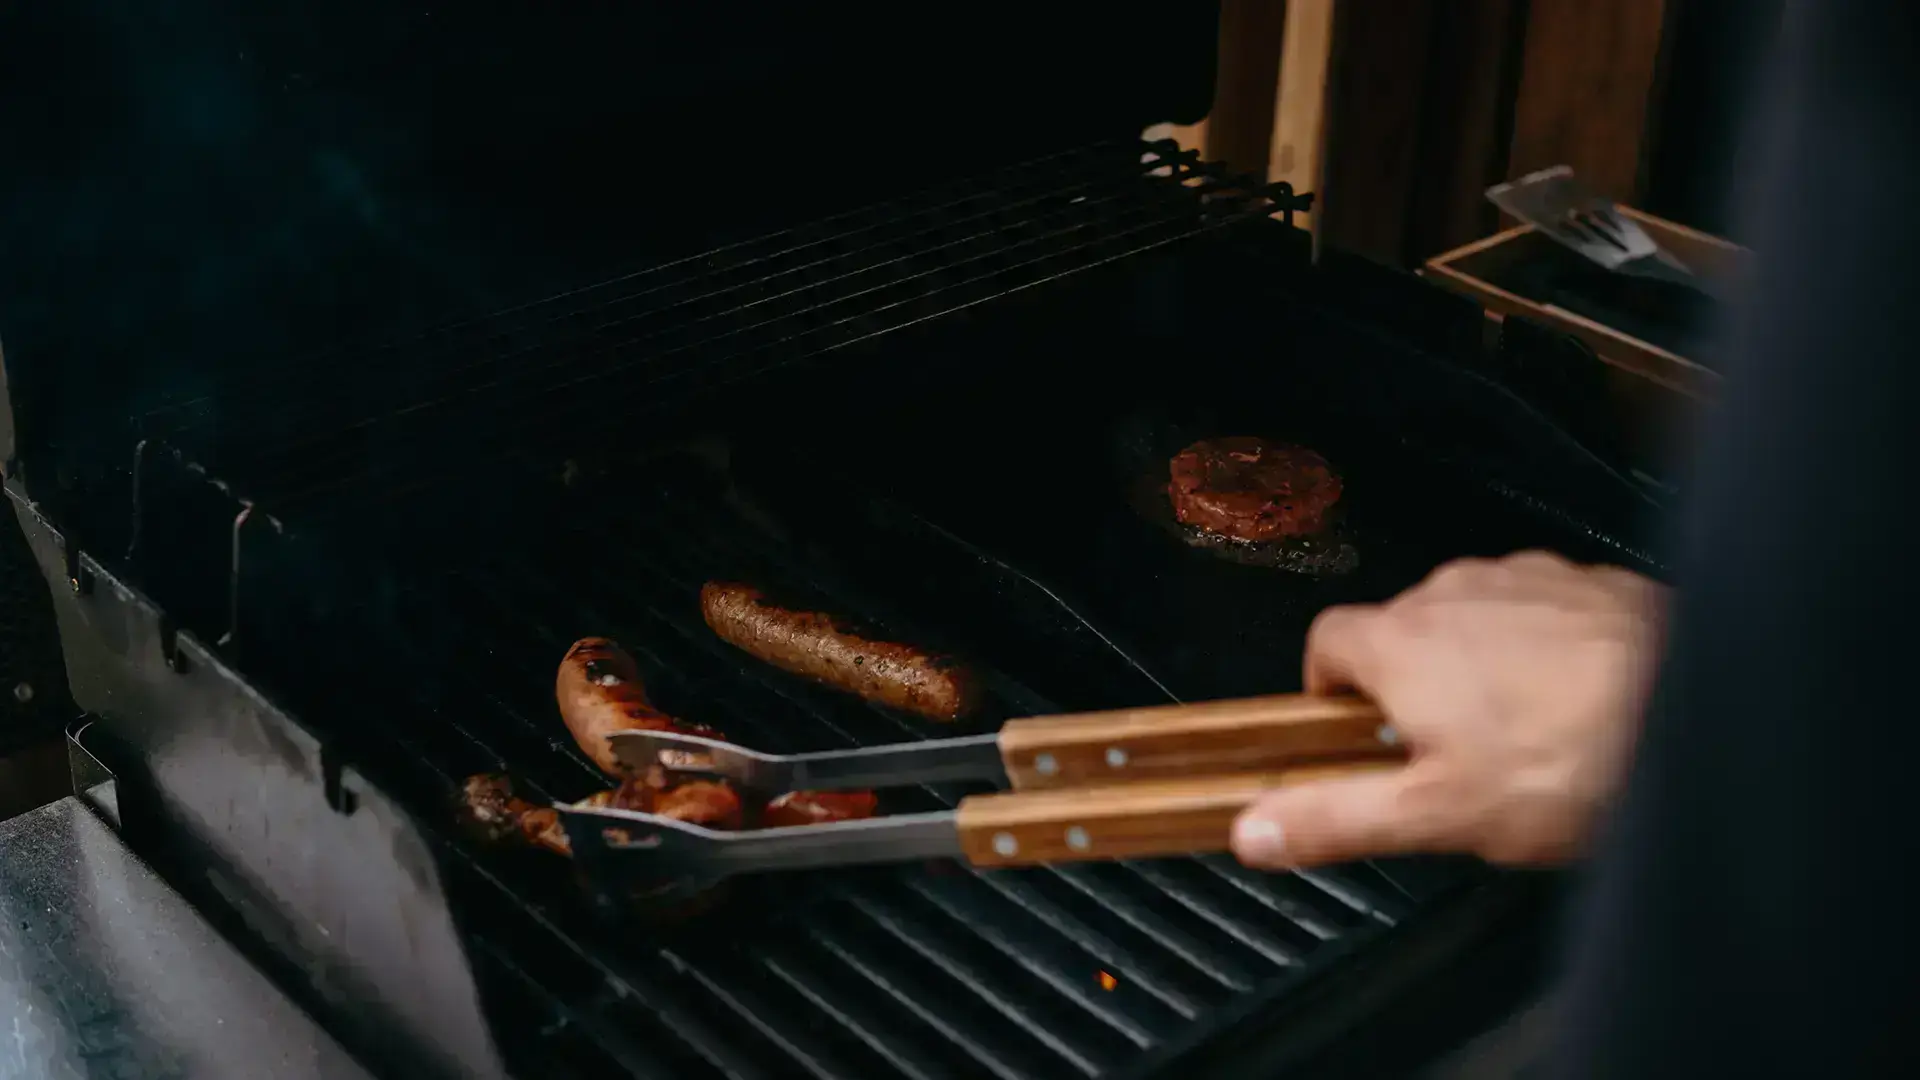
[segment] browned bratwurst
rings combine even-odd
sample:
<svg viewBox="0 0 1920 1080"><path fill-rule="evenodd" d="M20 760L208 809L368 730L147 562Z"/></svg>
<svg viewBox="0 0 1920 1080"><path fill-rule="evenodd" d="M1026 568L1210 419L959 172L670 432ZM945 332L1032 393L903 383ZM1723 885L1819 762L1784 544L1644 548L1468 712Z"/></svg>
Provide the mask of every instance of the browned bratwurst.
<svg viewBox="0 0 1920 1080"><path fill-rule="evenodd" d="M655 730L717 738L717 733L701 725L682 722L662 712L648 700L635 663L618 645L606 638L585 638L574 643L561 662L556 679L555 693L560 714L577 744L600 769L618 777L625 771L608 740L608 735L625 730Z"/></svg>
<svg viewBox="0 0 1920 1080"><path fill-rule="evenodd" d="M953 721L970 711L978 697L977 683L971 673L951 658L908 645L874 640L860 635L824 613L784 608L769 602L759 588L739 583L709 582L701 589L701 606L706 623L723 640L776 667L877 703L940 721Z"/></svg>

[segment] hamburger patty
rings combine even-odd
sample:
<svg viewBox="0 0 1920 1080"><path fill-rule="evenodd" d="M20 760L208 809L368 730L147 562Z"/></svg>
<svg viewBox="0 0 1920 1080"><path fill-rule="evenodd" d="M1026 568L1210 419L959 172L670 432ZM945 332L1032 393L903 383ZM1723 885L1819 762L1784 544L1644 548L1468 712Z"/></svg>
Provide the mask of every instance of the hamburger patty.
<svg viewBox="0 0 1920 1080"><path fill-rule="evenodd" d="M1185 525L1238 540L1259 542L1311 535L1324 529L1342 491L1341 480L1324 459L1307 448L1270 442L1256 437L1231 437L1198 441L1172 458L1168 491L1175 517Z"/></svg>

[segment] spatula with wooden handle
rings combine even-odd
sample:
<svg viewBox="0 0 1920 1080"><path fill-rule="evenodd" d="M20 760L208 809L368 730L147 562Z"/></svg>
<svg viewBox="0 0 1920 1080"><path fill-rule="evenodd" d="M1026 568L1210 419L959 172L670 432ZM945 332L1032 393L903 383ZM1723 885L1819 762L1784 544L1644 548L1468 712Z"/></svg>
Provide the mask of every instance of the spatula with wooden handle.
<svg viewBox="0 0 1920 1080"><path fill-rule="evenodd" d="M711 740L652 732L624 732L612 737L620 759L637 768L662 764L723 777L767 795L785 790L884 787L943 780L984 779L1007 783L1014 791L968 797L953 811L760 830L719 831L647 814L597 807L558 806L576 857L590 877L611 892L697 890L736 873L956 857L978 866L1017 866L1047 862L1150 857L1225 850L1232 820L1265 791L1309 779L1401 767L1405 749L1375 706L1356 699L1291 695L1011 721L993 735L781 757Z"/></svg>

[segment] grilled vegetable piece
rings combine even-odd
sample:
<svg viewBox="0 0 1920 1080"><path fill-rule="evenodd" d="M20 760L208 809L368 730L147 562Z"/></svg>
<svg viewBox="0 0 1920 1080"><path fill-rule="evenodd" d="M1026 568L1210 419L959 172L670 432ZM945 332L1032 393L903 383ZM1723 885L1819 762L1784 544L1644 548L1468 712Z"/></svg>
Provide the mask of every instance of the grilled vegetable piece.
<svg viewBox="0 0 1920 1080"><path fill-rule="evenodd" d="M534 845L559 854L571 856L570 843L555 809L529 802L514 794L511 781L506 775L490 773L470 776L462 786L458 816L489 842L518 841ZM609 800L595 805L617 806Z"/></svg>

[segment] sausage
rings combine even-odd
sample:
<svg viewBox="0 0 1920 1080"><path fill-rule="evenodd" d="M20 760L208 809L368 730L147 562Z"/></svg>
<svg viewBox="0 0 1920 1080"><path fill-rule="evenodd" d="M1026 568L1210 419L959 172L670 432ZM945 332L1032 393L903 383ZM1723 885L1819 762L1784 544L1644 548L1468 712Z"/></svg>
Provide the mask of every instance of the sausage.
<svg viewBox="0 0 1920 1080"><path fill-rule="evenodd" d="M656 790L652 812L657 815L720 830L738 830L743 824L743 805L739 796L729 784L715 781L689 781Z"/></svg>
<svg viewBox="0 0 1920 1080"><path fill-rule="evenodd" d="M603 807L652 814L720 830L740 829L744 816L742 799L731 786L722 781L692 780L681 782L662 782L651 776L634 776L627 779L618 787L593 794L576 805Z"/></svg>
<svg viewBox="0 0 1920 1080"><path fill-rule="evenodd" d="M877 797L872 791L846 791L830 792L796 791L777 796L765 805L760 816L760 827L769 828L812 825L874 817L878 807Z"/></svg>
<svg viewBox="0 0 1920 1080"><path fill-rule="evenodd" d="M973 708L978 698L977 679L954 659L909 645L869 639L824 613L784 608L769 602L761 590L747 584L707 582L701 590L701 607L707 625L723 640L776 667L879 704L943 722L957 720Z"/></svg>
<svg viewBox="0 0 1920 1080"><path fill-rule="evenodd" d="M718 738L717 733L700 725L681 722L658 709L648 700L635 663L627 653L609 639L593 637L578 640L562 659L556 678L555 695L563 721L584 753L607 774L619 777L626 771L615 755L607 736L623 730L656 730Z"/></svg>

